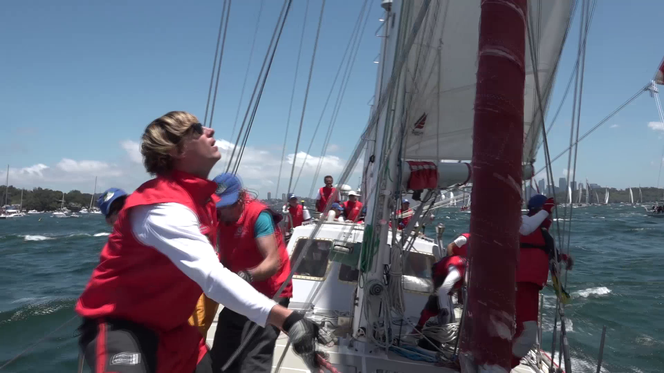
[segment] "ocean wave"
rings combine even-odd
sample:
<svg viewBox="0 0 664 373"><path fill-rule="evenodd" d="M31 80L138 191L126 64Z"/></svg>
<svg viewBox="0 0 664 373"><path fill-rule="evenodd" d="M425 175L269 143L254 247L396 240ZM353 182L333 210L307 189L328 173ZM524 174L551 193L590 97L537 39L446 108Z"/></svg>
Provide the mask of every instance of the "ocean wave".
<svg viewBox="0 0 664 373"><path fill-rule="evenodd" d="M612 292L609 288L605 287L593 287L595 288L590 288L578 291L574 293L576 295L585 298L592 296L600 296L609 294Z"/></svg>
<svg viewBox="0 0 664 373"><path fill-rule="evenodd" d="M40 235L24 235L20 236L25 238L23 239L26 241L39 241L50 240L54 239L53 237L49 237Z"/></svg>
<svg viewBox="0 0 664 373"><path fill-rule="evenodd" d="M99 237L108 236L111 234L108 232L99 232L101 233L97 233L93 235L95 237Z"/></svg>

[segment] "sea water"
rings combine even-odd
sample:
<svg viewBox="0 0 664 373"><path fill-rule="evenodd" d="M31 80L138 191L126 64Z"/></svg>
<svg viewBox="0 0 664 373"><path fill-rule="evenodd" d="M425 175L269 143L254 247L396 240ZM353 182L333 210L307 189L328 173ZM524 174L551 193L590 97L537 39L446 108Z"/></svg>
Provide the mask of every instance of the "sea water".
<svg viewBox="0 0 664 373"><path fill-rule="evenodd" d="M576 267L568 273L567 286L572 299L566 310L568 339L571 349L573 372L595 372L602 327L607 327L603 372L664 372L664 220L646 216L644 209L630 206L600 206L574 209L571 227L567 226L564 237L570 232L570 244ZM78 353L76 330L80 322L73 310L76 301L88 280L110 231L101 215L83 215L79 218L51 218L49 214L38 214L14 219L0 220L0 367L37 342L36 346L4 368L1 372L76 372ZM468 231L470 214L450 209L440 209L436 217L447 225L443 240L448 243L457 235ZM550 289L544 289L543 349L550 351L555 297Z"/></svg>

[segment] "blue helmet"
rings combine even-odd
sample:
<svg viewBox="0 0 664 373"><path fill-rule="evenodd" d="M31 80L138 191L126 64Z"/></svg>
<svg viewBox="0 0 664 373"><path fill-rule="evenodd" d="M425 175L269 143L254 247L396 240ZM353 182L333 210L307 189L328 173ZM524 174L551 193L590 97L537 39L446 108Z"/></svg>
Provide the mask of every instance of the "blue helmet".
<svg viewBox="0 0 664 373"><path fill-rule="evenodd" d="M541 209L544 205L548 198L545 196L541 194L537 194L537 195L531 197L527 205L528 210L532 211Z"/></svg>
<svg viewBox="0 0 664 373"><path fill-rule="evenodd" d="M330 209L333 210L331 209L336 209L342 211L344 210L342 206L338 203L336 203L336 202L332 204Z"/></svg>
<svg viewBox="0 0 664 373"><path fill-rule="evenodd" d="M220 199L220 201L216 203L216 207L220 208L232 205L238 201L240 193L243 187L242 182L238 176L231 173L224 173L215 177L213 180L218 186L215 193Z"/></svg>
<svg viewBox="0 0 664 373"><path fill-rule="evenodd" d="M97 204L103 215L108 216L111 211L110 210L111 206L116 200L125 199L127 198L127 194L124 190L117 188L109 188L98 197Z"/></svg>

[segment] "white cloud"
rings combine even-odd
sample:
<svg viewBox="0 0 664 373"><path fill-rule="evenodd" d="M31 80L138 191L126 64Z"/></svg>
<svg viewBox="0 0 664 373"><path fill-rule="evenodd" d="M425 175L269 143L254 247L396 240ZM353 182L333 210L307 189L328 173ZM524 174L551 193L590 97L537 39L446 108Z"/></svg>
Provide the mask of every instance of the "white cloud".
<svg viewBox="0 0 664 373"><path fill-rule="evenodd" d="M138 164L142 164L142 156L140 152L140 143L130 140L125 140L120 142L121 147L126 151L128 156L131 161Z"/></svg>
<svg viewBox="0 0 664 373"><path fill-rule="evenodd" d="M649 122L648 125L649 128L656 131L664 131L664 123L662 122Z"/></svg>
<svg viewBox="0 0 664 373"><path fill-rule="evenodd" d="M335 152L339 150L340 150L340 146L335 144L329 144L327 148L327 152Z"/></svg>
<svg viewBox="0 0 664 373"><path fill-rule="evenodd" d="M563 177L567 178L568 176L568 169L564 168L562 171L561 177ZM572 170L569 171L569 175L570 181L574 175L574 171Z"/></svg>
<svg viewBox="0 0 664 373"><path fill-rule="evenodd" d="M9 180L11 185L24 188L42 187L63 190L76 189L91 193L94 183L94 178L98 177L97 192L110 187L119 187L131 191L150 178L146 173L143 167L138 143L130 140L123 140L117 145L126 152L116 159L108 161L90 160L79 160L64 158L53 164L38 163L25 168L10 168ZM282 168L279 193L287 193L293 160L296 162L293 184L302 170L300 179L296 187L292 188L297 193L304 196L308 195L312 184L322 184L323 175L331 174L336 178L340 176L346 161L337 156L328 155L323 158L299 152L296 160L293 153L287 155ZM281 150L246 146L238 173L247 188L258 192L263 199L268 191L275 193L281 162ZM223 173L235 145L225 140L218 140L216 144L222 153L222 158L212 170L210 177ZM356 167L348 183L355 183L360 167ZM320 161L321 165L317 181L312 180ZM4 181L5 171L0 169L0 179ZM362 165L361 156L357 164Z"/></svg>
<svg viewBox="0 0 664 373"><path fill-rule="evenodd" d="M611 128L617 128L620 126L618 124L614 124L609 127Z"/></svg>

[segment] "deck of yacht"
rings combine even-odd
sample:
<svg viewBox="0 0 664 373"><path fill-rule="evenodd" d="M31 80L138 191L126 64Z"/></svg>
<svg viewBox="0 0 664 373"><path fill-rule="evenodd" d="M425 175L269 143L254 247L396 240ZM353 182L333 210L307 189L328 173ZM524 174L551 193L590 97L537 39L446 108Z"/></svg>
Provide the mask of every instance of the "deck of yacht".
<svg viewBox="0 0 664 373"><path fill-rule="evenodd" d="M376 347L373 351L363 351L360 344L357 349L346 346L335 345L331 347L322 347L321 349L328 353L330 363L341 373L406 373L410 372L425 373L450 373L458 371L452 369L434 365L430 363L414 361L391 352L387 353ZM300 358L290 348L280 368L280 372L309 372ZM283 352L288 340L286 335L281 333L276 345L272 369L275 371L276 365ZM218 313L207 335L207 346L212 346L217 325ZM513 369L511 373L541 373L522 363L519 367Z"/></svg>

